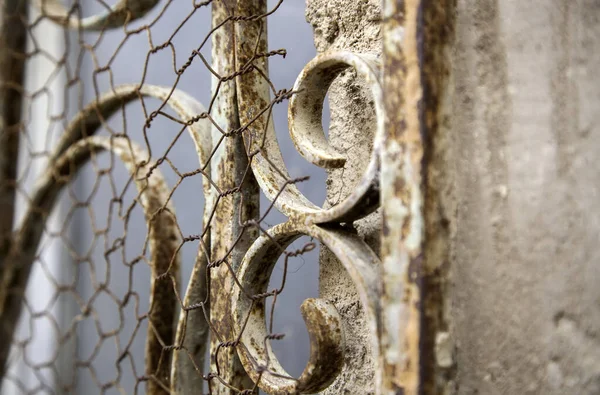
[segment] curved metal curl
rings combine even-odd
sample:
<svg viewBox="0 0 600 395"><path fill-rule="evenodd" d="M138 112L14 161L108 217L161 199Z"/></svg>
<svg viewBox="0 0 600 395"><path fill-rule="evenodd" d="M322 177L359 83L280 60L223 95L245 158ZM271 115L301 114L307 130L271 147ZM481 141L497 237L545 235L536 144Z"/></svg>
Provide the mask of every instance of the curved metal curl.
<svg viewBox="0 0 600 395"><path fill-rule="evenodd" d="M367 316L375 355L379 352L376 335L380 329L378 300L379 290L377 257L361 239L345 230L320 227L313 224L337 222L350 222L365 216L375 210L379 203L379 158L383 136L383 108L377 57L346 52L331 52L318 56L305 67L295 84L288 115L291 137L300 154L312 163L325 168L336 168L344 165L345 157L329 146L321 125L323 100L332 81L342 70L352 67L367 83L373 96L377 118L374 147L371 159L361 180L350 195L335 207L324 209L315 206L289 181L272 122L268 85L265 79L255 73L238 75L238 100L241 124L250 126L244 136L252 157L252 168L263 191L279 210L295 220L275 227L255 242L245 257L239 272L240 281L244 288L235 287L232 302L235 327L241 337L237 349L247 373L268 393L315 393L327 387L340 372L343 362L344 336L341 319L332 304L322 299L309 299L303 303L302 309L311 339L311 356L307 366L299 379L291 379L279 364L268 343L265 352L259 347L268 336L264 318L264 302L251 296L265 292L271 272L280 253L280 245L287 245L303 234L313 236L329 248L340 260L357 286ZM166 88L128 86L118 88L81 112L71 124L51 161L70 164L86 160L94 149L107 149L107 142L97 137L86 137L102 124L103 120L127 102L142 96L162 98L172 104L182 97L180 116L184 114L190 119L202 113L204 109L190 112L188 104L196 102ZM149 220L150 229L153 260L152 305L165 303L165 308L150 309L161 313L160 327L149 331L147 347L147 373L165 377L164 373L157 370L164 344L170 344L176 306L173 292L153 295L166 287L156 287L153 277L165 273L159 271L153 255L169 250L174 258L171 274L178 271L177 241L179 236L169 232L169 225L160 231L168 235L164 248L153 240L159 229L151 226L157 219ZM158 0L121 0L106 13L82 19L74 16L57 0L38 0L37 4L45 15L61 25L86 30L98 30L121 26L144 15L157 4ZM32 254L26 270L17 269L19 281L26 281L44 225L27 222L29 218L38 218L43 209L36 214L28 215L21 229L23 240L35 242L19 248ZM204 170L210 156L211 138L204 118L188 125ZM204 284L200 279L207 260L200 259L187 290L186 300ZM264 60L250 60L243 48L254 48L254 43L244 46L242 41L255 39L252 34L240 40L236 50L242 52L237 60L255 62L255 66L266 75ZM186 316L181 312L175 345L181 343L186 335ZM171 371L172 385L177 380L176 373L179 360L175 352ZM194 328L199 335L190 339L204 344L208 331ZM205 183L206 207L211 207L210 187ZM159 192L160 198L145 201L166 202L169 198ZM122 157L124 151L122 147L116 149ZM152 218L161 217L169 209ZM154 316L149 319L155 325ZM268 267L259 267L261 262Z"/></svg>
<svg viewBox="0 0 600 395"><path fill-rule="evenodd" d="M58 142L50 163L63 153L73 144L84 137L95 134L99 128L105 124L106 120L125 105L135 100L140 100L146 97L162 100L169 106L187 123L188 130L193 140L202 166L206 166L212 150L210 131L210 123L205 115L205 108L192 97L180 90L174 90L170 87L147 85L124 84L116 87L78 112L70 123ZM205 190L210 187L205 184Z"/></svg>
<svg viewBox="0 0 600 395"><path fill-rule="evenodd" d="M288 120L292 139L300 154L312 163L321 167L330 168L342 167L345 162L345 157L331 147L327 141L321 125L323 102L330 84L345 69L352 68L365 80L372 93L376 115L374 146L370 161L361 179L354 188L351 194L337 205L327 209L319 208L308 200L297 187L289 182L291 178L287 172L277 140L271 116L268 85L265 79L255 73L242 74L239 78L238 91L241 124L248 125L248 132L244 136L251 155L253 154L252 167L258 182L262 190L281 212L290 217L301 217L307 223L351 222L372 213L379 206L379 183L380 153L383 140L384 111L379 76L380 62L375 56L341 51L331 51L319 55L306 65L295 83L289 107ZM253 61L256 68L267 67L258 59Z"/></svg>
<svg viewBox="0 0 600 395"><path fill-rule="evenodd" d="M290 218L288 222L270 229L254 243L247 253L238 272L240 287L233 288L232 303L235 329L240 339L236 341L238 354L247 373L266 392L275 394L294 393L314 393L326 388L335 378L342 368L343 335L335 333L342 326L334 306L326 307L325 300L318 304L324 308L318 309L313 301L304 302L303 314L313 312L312 319L306 320L311 340L311 357L301 377L297 380L289 377L278 362L269 345L264 315L264 303L257 295L264 294L273 268L282 249L302 234L313 236L330 249L345 267L356 286L366 313L375 361L379 364L379 347L377 335L380 330L379 306L380 284L378 258L358 236L326 224L351 222L372 213L379 205L379 188L380 156L384 139L384 110L380 80L380 62L375 56L341 51L332 51L319 55L308 63L298 78L292 92L277 92L274 102L270 100L267 60L255 54L267 52L266 29L261 21L239 21L236 27L236 69L247 70L236 77L236 84L240 122L244 126L244 138L255 176L263 192L281 212ZM376 116L374 146L370 161L361 179L349 196L339 204L329 209L318 208L300 192L287 172L277 139L271 114L274 103L291 96L288 118L292 139L299 152L312 163L327 168L344 166L345 158L328 144L321 125L323 102L330 85L338 74L348 68L353 68L366 82L372 93ZM252 7L246 5L237 11L244 16L263 12L264 1ZM379 394L381 385L381 368L376 366L375 392Z"/></svg>
<svg viewBox="0 0 600 395"><path fill-rule="evenodd" d="M378 80L379 68L379 61L375 56L364 54L360 55L345 51L333 51L319 55L306 65L298 77L293 88L294 95L290 98L288 117L291 138L299 153L308 161L320 167L329 168L338 168L344 166L346 158L329 145L322 127L322 113L324 100L331 84L340 73L349 68L356 70L357 74L364 79L371 90L375 105L375 109L378 120L383 117L383 110L381 98L381 87ZM381 143L381 126L375 132L376 147L379 148ZM370 162L376 162L373 158Z"/></svg>
<svg viewBox="0 0 600 395"><path fill-rule="evenodd" d="M61 0L35 0L34 3L43 15L62 26L74 29L79 29L91 31L116 28L127 24L146 15L160 0L120 0L108 10L100 14L92 16L81 18L73 14L73 10L69 10L62 4Z"/></svg>
<svg viewBox="0 0 600 395"><path fill-rule="evenodd" d="M341 370L343 363L344 337L341 319L332 304L322 299L307 299L301 306L311 343L310 359L299 379L291 378L277 360L268 341L269 335L266 326L264 297L272 271L282 250L300 236L307 235L315 238L335 254L349 274L357 288L367 319L375 361L378 361L379 348L377 334L380 328L380 315L378 301L380 293L379 271L380 265L379 259L360 237L340 227L325 227L287 222L270 229L253 244L244 258L237 277L244 288L236 287L232 295L232 307L235 330L239 337L237 348L241 361L250 377L266 392L271 394L316 393L329 386ZM381 379L376 378L377 386ZM376 369L378 376L381 370Z"/></svg>

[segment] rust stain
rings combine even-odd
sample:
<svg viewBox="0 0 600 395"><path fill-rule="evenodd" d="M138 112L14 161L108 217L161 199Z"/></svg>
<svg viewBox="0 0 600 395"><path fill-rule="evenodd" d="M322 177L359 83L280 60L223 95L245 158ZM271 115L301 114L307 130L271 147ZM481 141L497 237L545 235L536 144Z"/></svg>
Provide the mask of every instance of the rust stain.
<svg viewBox="0 0 600 395"><path fill-rule="evenodd" d="M420 108L422 95L421 72L419 61L419 16L421 0L386 0L383 7L383 27L384 63L383 90L386 113L385 135L386 142L382 157L382 197L383 215L387 231L382 234L383 286L382 309L383 318L382 355L384 368L383 393L401 393L409 395L419 394L421 390L420 352L421 330L421 288L423 236L423 195L421 175L423 150L423 142L421 136Z"/></svg>
<svg viewBox="0 0 600 395"><path fill-rule="evenodd" d="M456 0L444 0L440 1L422 0L422 35L421 61L423 94L421 110L421 120L426 149L424 158L425 220L425 242L422 267L423 271L422 279L424 292L423 307L423 327L421 343L423 392L435 394L448 391L456 373L452 362L452 346L446 307L447 291L449 279L450 243L449 217L441 203L444 199L444 181L439 177L447 177L445 159L450 138L446 135L450 130L446 125L450 111L447 107L450 81L450 53L449 48L454 38L454 17L456 4ZM440 349L438 341L443 338L446 355L436 354ZM443 361L440 365L438 357L443 357Z"/></svg>
<svg viewBox="0 0 600 395"><path fill-rule="evenodd" d="M211 268L211 322L216 331L211 338L211 356L219 349L218 360L211 360L211 371L218 372L222 380L238 389L252 388L253 384L242 367L234 347L220 347L220 344L235 341L231 316L231 302L228 296L236 286L229 269L237 270L244 254L258 234L257 228L243 226L245 222L258 219L258 188L252 173L246 174L248 159L242 138L238 133L223 139L213 162L213 177L221 190L230 190L237 187L239 192L216 199L217 209L212 224L211 259L221 264ZM236 36L236 29L245 28L245 21L230 20L215 31L212 37L213 67L220 76L232 76L235 71L241 69L238 47L243 47ZM237 100L237 81L234 77L223 81L215 102L215 107L219 116L217 121L221 129L228 131L239 129L241 125ZM213 2L212 17L213 28L232 16L252 15L256 13L243 7L250 4L257 7L267 7L263 1L248 2L232 0ZM210 384L214 394L233 394L237 392L215 380ZM212 130L215 141L220 135L220 131ZM213 89L218 81L213 80ZM244 206L240 204L243 196Z"/></svg>
<svg viewBox="0 0 600 395"><path fill-rule="evenodd" d="M384 96L386 107L386 150L382 156L383 213L387 231L383 233L382 250L384 265L383 313L384 317L383 352L385 368L384 388L387 393L430 394L440 393L451 378L451 371L436 366L434 352L436 334L447 329L444 319L444 289L449 265L437 261L448 254L448 234L437 229L444 229L447 224L439 218L438 195L435 178L429 176L435 163L434 152L441 152L437 142L443 110L442 104L449 78L447 52L447 46L452 37L453 0L434 2L426 0L388 0L384 6Z"/></svg>
<svg viewBox="0 0 600 395"><path fill-rule="evenodd" d="M355 283L368 319L367 323L372 331L370 340L376 350L380 332L379 309L380 288L379 279L379 264L377 256L356 234L339 226L330 225L326 227L304 224L300 221L291 220L268 230L268 235L260 236L246 254L238 273L240 282L247 285L245 291L235 288L232 297L233 314L237 333L242 337L237 349L243 364L254 381L260 378L259 387L269 394L314 393L321 391L331 384L343 367L345 337L341 318L332 303L322 299L306 299L301 308L310 338L310 358L301 376L297 380L289 377L267 344L267 353L263 354L264 346L261 340L269 337L265 323L265 304L254 302L256 295L264 295L272 271L283 248L287 246L303 234L313 237L322 243L337 256Z"/></svg>

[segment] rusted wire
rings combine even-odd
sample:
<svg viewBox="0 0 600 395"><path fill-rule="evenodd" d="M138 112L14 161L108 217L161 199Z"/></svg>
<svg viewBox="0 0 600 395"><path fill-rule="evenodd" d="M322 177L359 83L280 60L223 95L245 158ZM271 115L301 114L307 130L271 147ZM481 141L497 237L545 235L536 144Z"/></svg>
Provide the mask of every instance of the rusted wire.
<svg viewBox="0 0 600 395"><path fill-rule="evenodd" d="M274 106L290 99L296 92L288 87L279 90L256 63L275 56L286 57L286 49L263 51L256 44L253 55L228 74L219 74L203 53L210 39L221 29L248 22L263 21L276 13L283 0L265 12L238 16L235 10L201 37L196 48L181 55L176 42L184 27L196 24L201 13L209 13L213 1L195 1L164 42L155 43L156 26L166 18L173 1L119 1L112 9L102 0L96 2L113 15L102 19L83 18L84 3L76 1L62 13L53 6L61 1L41 1L40 9L29 19L25 0L7 0L15 9L4 9L0 55L12 61L13 74L8 76L3 62L1 136L12 144L0 146L0 197L3 211L0 221L0 312L0 386L10 385L25 395L41 391L77 393L78 376L86 376L96 387L85 392L125 391L123 380L134 380L133 392L170 393L175 385L168 373L176 352L186 359L199 379L206 382L211 394L218 385L240 394L256 394L262 375L290 378L271 370L269 364L257 366L260 380L247 388L235 387L222 376L218 353L241 346L241 332L232 337L222 334L223 323L211 321L211 273L225 265L232 280L253 303L263 305L272 296L272 306L265 343L283 339L284 334L272 332L276 302L286 285L289 259L299 257L317 247L312 241L288 251L286 244L277 247L284 259L283 278L279 287L271 291L254 294L247 292L232 265L236 244L254 229L256 233L270 238L263 221L275 206L274 200L254 219L235 218L242 231L221 257L212 255L211 244L220 237L219 213L231 201L245 202L243 183L254 182L249 163L239 185L222 186L209 167L220 148L233 139L248 135L259 118L272 112ZM253 119L232 129L220 123L213 109L226 84L252 72L265 80L272 92L272 101L256 112ZM95 327L98 337L87 358L73 351L68 368L75 372L67 383L56 373L64 362L56 349L47 360L39 361L31 357L31 345L39 346L42 335L37 329L40 319L51 322L53 331L45 336L47 344L57 343L59 348L76 341L86 327ZM217 83L205 110L183 117L181 110L169 111L179 90L191 92L181 79L191 71L198 59ZM83 159L73 153L74 147L84 149L91 136L104 138L106 147L118 139L120 150L135 164L130 176L120 183L123 173L116 155L86 148L83 175L93 188L88 198L81 200L74 188ZM186 234L177 220L198 207L173 208L174 193L183 185L198 185L198 194L204 192L206 205L201 232ZM197 169L185 170L176 166L174 147L180 141L189 141L186 132L204 122L213 130L210 146L201 147L206 141L199 134L196 147L200 160ZM123 48L138 36L147 36L148 46L138 80L128 82L137 86L126 93L116 82L123 71L115 63L138 55ZM206 290L197 299L187 297L188 288L180 292L179 255L186 244L198 242L197 265L200 281L194 284ZM196 313L218 344L211 352L212 367L206 372L197 351L186 344L188 320ZM36 280L49 284L51 302L72 298L76 309L66 323L51 307L35 312L25 286L36 287ZM162 53L171 56L173 83L152 101L143 91L152 79L151 61ZM92 234L92 245L101 245L100 257L76 244L78 230L65 225L76 212L83 212ZM67 255L61 263L73 273L66 283L56 279L45 256L48 244L62 244ZM109 341L116 344L115 377L99 377L96 362ZM49 225L55 208L46 204L48 197L35 195L42 180L62 199L61 226ZM159 199L143 190L132 192L132 185L149 185L153 189L161 171L175 173L175 180ZM25 84L21 77L27 65L42 62L52 70L42 84ZM156 147L149 130L157 123L176 132L168 145ZM59 29L58 55L40 44L42 28ZM21 26L29 38L31 49L25 51L23 43L9 42L10 26ZM137 280L140 266L154 266L154 259L162 260L161 269L145 282ZM21 233L28 220L40 226L40 235L34 245L23 245L30 235ZM107 331L103 324L107 301L113 304L112 312L119 316L119 326ZM134 347L151 336L155 341L146 343L146 367L136 366ZM129 123L130 101L142 109L144 121L137 129ZM128 275L126 290L117 290L111 281L114 270ZM114 51L105 61L97 54L103 40L114 40ZM139 286L158 289L145 312ZM152 207L146 215L146 229L131 229L137 212ZM144 240L133 255L127 249L134 233L146 232ZM250 163L265 143L264 137L259 145L248 145L238 154L248 156ZM110 194L105 211L98 212L97 198L101 189ZM18 103L6 104L14 96L26 103L19 117L13 114ZM279 186L281 190L308 179L304 177L289 178ZM24 218L14 216L16 196L23 200ZM125 332L125 319L133 317L135 323L132 333ZM163 249L163 231L168 235L172 249ZM172 311L164 312L163 299L173 300ZM157 221L169 221L170 230L156 228ZM107 77L110 89L106 91L98 81ZM85 71L84 59L94 67L91 73ZM181 312L180 328L175 334L176 317ZM22 158L20 174L15 171L19 154ZM103 99L106 95L114 95L108 108ZM31 142L42 138L41 151ZM98 225L98 218L106 219L105 226ZM137 4L152 3L147 10ZM84 92L94 93L86 102ZM120 226L123 230L116 237L114 233ZM287 178L287 171L275 169ZM85 282L90 288L81 294ZM74 134L65 138L70 127ZM168 250L170 256L158 256ZM17 366L19 375L10 369Z"/></svg>

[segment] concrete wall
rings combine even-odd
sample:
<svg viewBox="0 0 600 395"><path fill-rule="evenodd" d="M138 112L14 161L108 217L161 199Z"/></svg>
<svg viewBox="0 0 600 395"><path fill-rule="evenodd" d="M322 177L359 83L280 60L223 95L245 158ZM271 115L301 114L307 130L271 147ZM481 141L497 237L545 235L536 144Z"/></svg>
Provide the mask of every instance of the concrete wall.
<svg viewBox="0 0 600 395"><path fill-rule="evenodd" d="M455 49L452 55L454 87L450 152L456 212L451 215L454 232L451 268L450 314L451 330L456 346L456 381L458 394L600 394L600 164L597 159L600 149L600 2L593 0L522 1L510 0L483 0L475 2L459 0L457 9Z"/></svg>

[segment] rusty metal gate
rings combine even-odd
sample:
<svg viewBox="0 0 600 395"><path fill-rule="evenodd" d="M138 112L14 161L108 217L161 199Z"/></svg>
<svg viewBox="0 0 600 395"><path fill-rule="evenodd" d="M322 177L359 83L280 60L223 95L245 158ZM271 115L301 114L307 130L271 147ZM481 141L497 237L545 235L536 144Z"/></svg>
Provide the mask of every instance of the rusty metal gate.
<svg viewBox="0 0 600 395"><path fill-rule="evenodd" d="M423 140L431 139L442 121L447 18L445 1L429 6L425 0L345 1L347 8L363 10L373 29L370 51L355 50L351 45L328 45L302 67L292 87L276 86L269 62L283 64L293 48L268 48L269 37L283 33L266 28L291 3L295 10L305 7L297 0L120 0L110 3L100 0L2 0L0 44L0 334L0 380L2 393L269 393L350 393L401 394L434 393L451 365L444 360L443 304L436 300L439 270L428 273L424 239L441 241L445 235L429 234L424 209L428 178ZM322 267L326 260L338 262L326 273L321 269L321 289L345 275L352 292L337 297L335 285L300 305L309 340L305 366L297 376L283 369L276 344L291 334L275 331L274 318L284 307L293 267L306 263L318 267L318 248ZM357 149L363 151L361 163L349 165L351 150L332 146L324 129L324 107L330 87L341 78L351 78L356 104L366 113ZM287 132L296 150L307 162L329 171L328 183L343 182L345 191L321 207L309 200L308 175L288 170L279 141ZM331 41L345 26L338 7L325 25L314 28ZM170 64L167 85L156 85L156 64L161 58ZM344 3L312 1L315 18ZM366 217L377 227L369 240L359 226ZM287 105L287 122L274 123L274 109ZM190 208L177 206L181 193L194 203ZM194 157L195 165L181 165L181 156ZM181 44L181 36L192 37L193 47ZM341 142L355 139L337 130ZM111 374L101 373L110 364Z"/></svg>

